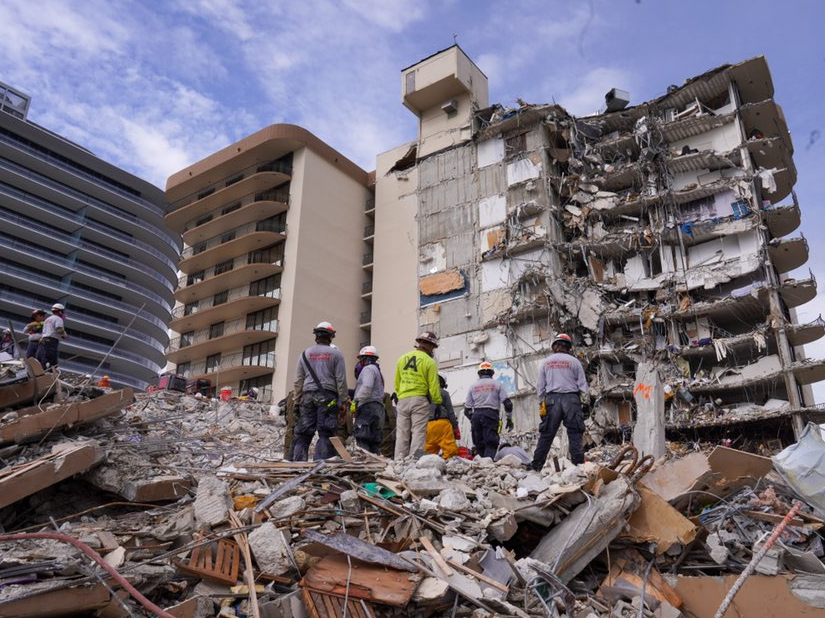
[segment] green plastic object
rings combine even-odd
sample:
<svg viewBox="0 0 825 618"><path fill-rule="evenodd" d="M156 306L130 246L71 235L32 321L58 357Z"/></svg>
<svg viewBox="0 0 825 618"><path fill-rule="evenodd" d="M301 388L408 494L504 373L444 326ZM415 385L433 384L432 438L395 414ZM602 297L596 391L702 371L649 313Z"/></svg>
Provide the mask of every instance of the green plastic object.
<svg viewBox="0 0 825 618"><path fill-rule="evenodd" d="M371 497L380 497L385 499L389 499L397 496L397 494L385 487L375 482L370 482L368 483L364 483L362 486Z"/></svg>

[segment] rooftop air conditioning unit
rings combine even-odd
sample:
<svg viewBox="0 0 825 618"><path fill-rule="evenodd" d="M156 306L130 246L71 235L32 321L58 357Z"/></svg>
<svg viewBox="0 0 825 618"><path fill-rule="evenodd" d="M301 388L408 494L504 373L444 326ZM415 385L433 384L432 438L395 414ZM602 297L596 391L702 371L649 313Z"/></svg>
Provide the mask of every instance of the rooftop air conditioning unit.
<svg viewBox="0 0 825 618"><path fill-rule="evenodd" d="M614 88L605 94L606 112L615 112L624 109L629 103L629 92Z"/></svg>
<svg viewBox="0 0 825 618"><path fill-rule="evenodd" d="M441 109L447 114L451 114L458 111L458 105L457 100L451 99L441 105Z"/></svg>

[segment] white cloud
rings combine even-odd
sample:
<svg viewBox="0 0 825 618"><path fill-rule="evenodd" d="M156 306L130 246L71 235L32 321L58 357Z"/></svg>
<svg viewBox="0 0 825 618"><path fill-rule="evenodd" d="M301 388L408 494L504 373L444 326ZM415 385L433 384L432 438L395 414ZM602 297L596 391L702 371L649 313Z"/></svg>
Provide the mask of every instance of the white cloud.
<svg viewBox="0 0 825 618"><path fill-rule="evenodd" d="M604 95L614 87L626 90L632 90L632 79L628 72L619 69L604 67L599 67L589 71L578 79L571 89L558 95L558 102L570 112L576 115L588 115L603 110L605 102Z"/></svg>

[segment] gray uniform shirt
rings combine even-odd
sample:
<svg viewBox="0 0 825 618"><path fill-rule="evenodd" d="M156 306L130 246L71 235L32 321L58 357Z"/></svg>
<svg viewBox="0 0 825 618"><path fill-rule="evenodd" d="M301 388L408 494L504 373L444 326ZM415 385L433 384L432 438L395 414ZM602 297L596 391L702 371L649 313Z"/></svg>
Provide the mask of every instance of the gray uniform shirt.
<svg viewBox="0 0 825 618"><path fill-rule="evenodd" d="M474 383L468 392L465 400L464 407L473 409L486 408L498 411L501 404L508 396L506 390L501 383L490 377L482 377Z"/></svg>
<svg viewBox="0 0 825 618"><path fill-rule="evenodd" d="M383 403L384 395L384 382L379 367L374 364L370 364L363 367L360 372L357 380L353 397L357 404L360 405L371 402Z"/></svg>
<svg viewBox="0 0 825 618"><path fill-rule="evenodd" d="M537 392L540 401L544 399L546 394L555 393L586 393L588 388L584 370L580 361L572 355L564 353L553 353L543 361L538 373Z"/></svg>
<svg viewBox="0 0 825 618"><path fill-rule="evenodd" d="M339 350L328 345L317 344L305 350L306 357L316 374L323 390L337 393L339 402L345 402L348 397L348 390L346 376L345 361L343 355ZM319 391L312 376L306 367L302 355L298 360L297 367L296 396L304 392L314 392Z"/></svg>
<svg viewBox="0 0 825 618"><path fill-rule="evenodd" d="M430 421L442 419L445 419L449 421L453 427L458 427L458 421L455 415L450 395L447 390L442 388L441 390L442 402L440 405L430 404L430 412L429 419Z"/></svg>
<svg viewBox="0 0 825 618"><path fill-rule="evenodd" d="M63 319L56 315L51 315L43 322L42 333L42 337L60 338L58 330L64 330L64 323Z"/></svg>

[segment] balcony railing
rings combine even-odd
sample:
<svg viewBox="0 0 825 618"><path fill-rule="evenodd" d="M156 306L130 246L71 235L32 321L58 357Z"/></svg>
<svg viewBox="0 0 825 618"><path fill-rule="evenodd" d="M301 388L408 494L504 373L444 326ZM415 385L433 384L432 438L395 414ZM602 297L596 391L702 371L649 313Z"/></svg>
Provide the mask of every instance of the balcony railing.
<svg viewBox="0 0 825 618"><path fill-rule="evenodd" d="M364 254L363 259L363 265L369 265L373 263L373 253L371 252L369 253Z"/></svg>
<svg viewBox="0 0 825 618"><path fill-rule="evenodd" d="M284 221L263 220L263 221L249 223L224 232L197 244L184 250L181 256L183 260L194 256L231 241L256 232L273 232L282 234L286 234L287 225ZM234 236L230 238L233 233Z"/></svg>
<svg viewBox="0 0 825 618"><path fill-rule="evenodd" d="M362 283L362 294L367 294L372 292L373 287L373 283L370 279L370 281L366 281Z"/></svg>
<svg viewBox="0 0 825 618"><path fill-rule="evenodd" d="M39 159L47 161L51 164L71 174L106 190L117 194L145 208L160 217L165 215L163 209L151 202L114 184L108 183L49 154L22 143L0 132L0 142L27 153Z"/></svg>
<svg viewBox="0 0 825 618"><path fill-rule="evenodd" d="M15 174L29 179L41 185L57 191L70 198L82 203L106 212L140 227L146 230L165 242L174 249L176 254L179 250L178 242L161 229L133 214L104 202L52 180L45 176L31 171L8 160L0 157L0 169L5 169Z"/></svg>
<svg viewBox="0 0 825 618"><path fill-rule="evenodd" d="M258 252L256 251L245 256L236 258L214 266L199 273L194 273L180 277L178 282L180 287L184 287L194 285L201 282L243 266L254 264L271 264L279 266L283 266L283 254L279 252Z"/></svg>
<svg viewBox="0 0 825 618"><path fill-rule="evenodd" d="M184 317L243 298L254 296L277 299L281 299L281 292L280 288L257 294L253 294L249 292L250 284L228 290L226 297L219 302L215 302L214 298L203 299L195 303L191 303L179 306L173 310L172 315L173 319Z"/></svg>
<svg viewBox="0 0 825 618"><path fill-rule="evenodd" d="M189 378L210 373L218 373L244 366L254 366L270 368L275 368L276 363L275 352L265 354L246 357L241 353L236 353L222 358L216 363L211 363L207 366L206 360L197 363L193 363L182 369L178 368L178 372L182 374L184 378Z"/></svg>
<svg viewBox="0 0 825 618"><path fill-rule="evenodd" d="M210 327L196 331L192 334L185 337L182 335L171 340L169 347L169 352L173 352L224 336L246 331L265 331L274 333L278 333L278 324L277 320L272 320L265 325L269 328L263 328L263 325L259 325L247 326L246 317L223 323L222 329L214 329Z"/></svg>
<svg viewBox="0 0 825 618"><path fill-rule="evenodd" d="M292 167L291 162L281 161L274 161L269 163L253 165L233 174L230 176L200 189L196 192L178 200L170 205L170 212L184 207L245 179L259 173L274 172L291 175L292 171Z"/></svg>
<svg viewBox="0 0 825 618"><path fill-rule="evenodd" d="M263 201L271 201L289 204L289 184L272 189L248 194L224 204L217 208L190 220L184 225L184 230L188 231L215 220L230 213L222 214L222 211L230 205L239 203L238 209L248 205L252 203ZM235 212L237 209L234 209L230 212Z"/></svg>
<svg viewBox="0 0 825 618"><path fill-rule="evenodd" d="M365 312L361 312L360 319L360 324L367 324L371 322L371 312L369 311L363 311Z"/></svg>
<svg viewBox="0 0 825 618"><path fill-rule="evenodd" d="M369 212L375 209L375 201L374 197L369 197L365 202L365 212Z"/></svg>
<svg viewBox="0 0 825 618"><path fill-rule="evenodd" d="M365 227L364 232L364 237L367 238L373 236L375 232L375 226L373 225L369 225Z"/></svg>
<svg viewBox="0 0 825 618"><path fill-rule="evenodd" d="M135 313L136 309L135 305L124 303L100 294L95 293L85 289L75 287L57 277L53 278L35 274L28 270L6 265L0 262L0 273L5 273L23 280L41 285L57 293L56 296L63 296L67 295L85 297L99 302L106 306L112 307L131 314ZM150 312L144 311L139 314L140 319L145 320L166 331L167 327L165 323Z"/></svg>

